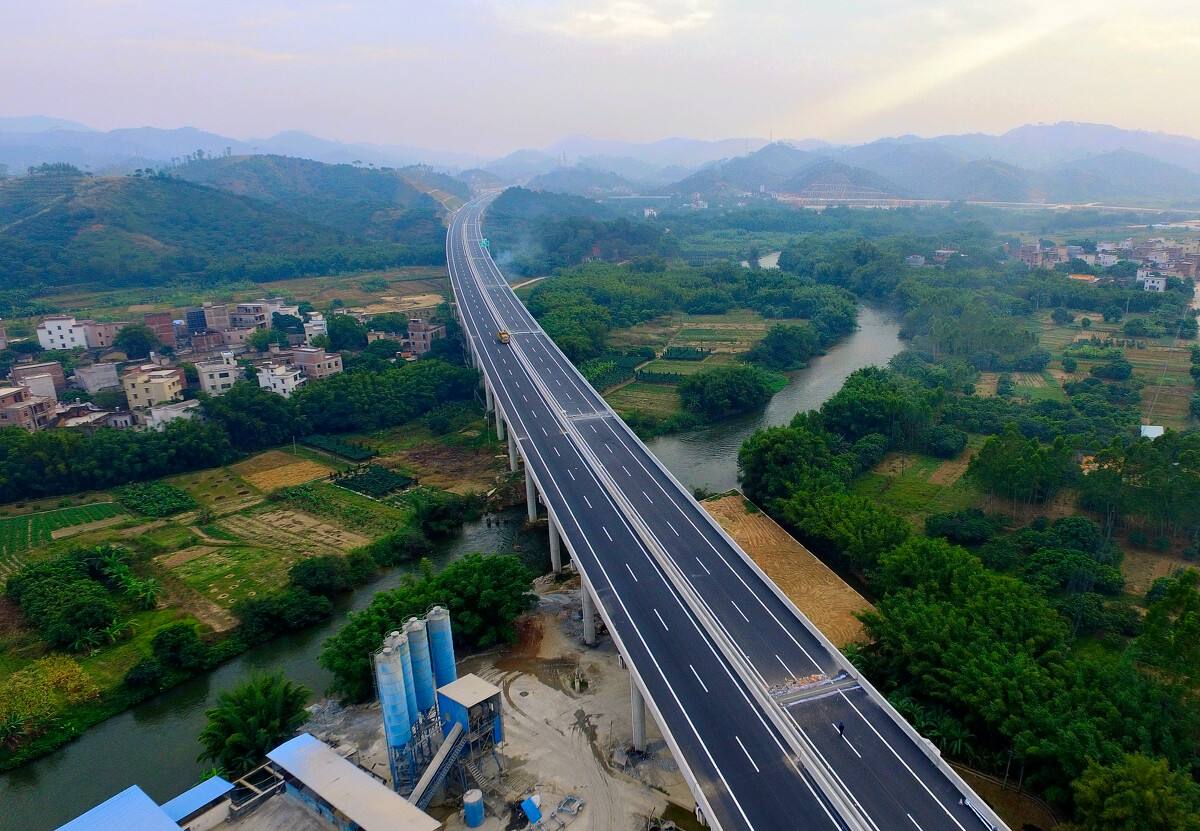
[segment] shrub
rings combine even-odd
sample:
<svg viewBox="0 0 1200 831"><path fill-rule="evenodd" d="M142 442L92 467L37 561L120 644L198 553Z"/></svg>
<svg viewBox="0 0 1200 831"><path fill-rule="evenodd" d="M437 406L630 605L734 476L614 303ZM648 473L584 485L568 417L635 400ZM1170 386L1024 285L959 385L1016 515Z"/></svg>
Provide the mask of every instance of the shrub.
<svg viewBox="0 0 1200 831"><path fill-rule="evenodd" d="M418 529L406 527L389 533L356 550L364 552L368 555L382 568L413 560L427 553L432 545L428 538Z"/></svg>
<svg viewBox="0 0 1200 831"><path fill-rule="evenodd" d="M967 434L954 426L942 424L932 427L925 438L925 446L931 454L944 458L955 458L965 449L967 442Z"/></svg>
<svg viewBox="0 0 1200 831"><path fill-rule="evenodd" d="M930 515L925 521L925 534L930 537L942 537L954 543L965 545L980 545L989 541L1000 531L1000 524L988 517L979 508L961 511L951 512Z"/></svg>
<svg viewBox="0 0 1200 831"><path fill-rule="evenodd" d="M1074 373L1078 367L1078 361L1073 357L1068 355L1063 357L1061 361L1062 368L1065 372Z"/></svg>
<svg viewBox="0 0 1200 831"><path fill-rule="evenodd" d="M1133 368L1129 362L1123 359L1117 359L1104 363L1093 366L1090 371L1093 376L1108 380L1126 380L1131 377Z"/></svg>
<svg viewBox="0 0 1200 831"><path fill-rule="evenodd" d="M332 615L332 605L328 599L297 588L291 588L271 596L242 601L234 607L234 612L241 620L240 634L249 644L264 641L278 634L305 628Z"/></svg>
<svg viewBox="0 0 1200 831"><path fill-rule="evenodd" d="M360 444L356 444L333 436L314 434L302 437L301 442L309 446L335 454L356 462L366 461L376 455L375 451Z"/></svg>
<svg viewBox="0 0 1200 831"><path fill-rule="evenodd" d="M156 689L161 687L166 677L166 672L161 663L153 658L143 658L126 672L123 681L125 685L137 689Z"/></svg>
<svg viewBox="0 0 1200 831"><path fill-rule="evenodd" d="M187 623L177 623L161 630L151 639L151 647L155 658L162 666L186 672L193 672L203 667L207 659L207 648L200 640L194 626Z"/></svg>
<svg viewBox="0 0 1200 831"><path fill-rule="evenodd" d="M323 555L309 558L296 563L289 569L289 581L291 585L316 595L331 597L347 590L350 585L347 565L339 555Z"/></svg>

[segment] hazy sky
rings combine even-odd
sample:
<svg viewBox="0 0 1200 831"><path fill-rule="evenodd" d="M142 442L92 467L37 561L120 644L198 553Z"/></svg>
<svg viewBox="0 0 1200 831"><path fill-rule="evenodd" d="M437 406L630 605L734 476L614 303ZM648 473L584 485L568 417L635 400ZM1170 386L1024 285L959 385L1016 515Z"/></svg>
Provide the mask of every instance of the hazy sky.
<svg viewBox="0 0 1200 831"><path fill-rule="evenodd" d="M1154 4L1097 0L577 0L373 0L267 2L248 0L0 0L0 115L42 114L76 119L97 127L191 125L240 138L262 137L284 129L300 129L331 138L440 147L490 155L548 143L568 133L639 141L679 135L709 138L752 135L846 141L903 133L996 132L1034 121L1081 120L1200 136L1200 5L1194 0L1160 0Z"/></svg>

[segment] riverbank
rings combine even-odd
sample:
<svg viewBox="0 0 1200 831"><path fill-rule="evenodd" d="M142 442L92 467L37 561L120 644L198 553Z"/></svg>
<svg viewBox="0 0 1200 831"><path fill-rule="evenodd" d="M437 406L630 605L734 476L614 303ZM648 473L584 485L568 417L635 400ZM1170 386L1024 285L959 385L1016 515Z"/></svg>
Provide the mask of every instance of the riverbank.
<svg viewBox="0 0 1200 831"><path fill-rule="evenodd" d="M649 448L686 488L721 493L738 488L737 455L743 442L757 430L788 423L798 413L817 408L840 389L846 378L855 370L871 365L884 366L905 347L899 336L899 323L891 313L877 307L863 305L859 307L858 328L822 355L813 359L808 367L787 374L790 382L760 412L683 432L654 438L646 442Z"/></svg>
<svg viewBox="0 0 1200 831"><path fill-rule="evenodd" d="M420 567L416 562L383 571L371 582L338 599L333 617L307 630L291 633L250 649L215 668L100 723L69 744L0 777L0 831L52 828L136 782L155 799L166 800L197 782L205 767L195 758L200 749L196 739L204 724L204 711L213 705L218 694L254 674L279 673L306 686L319 698L332 679L317 661L323 642L344 625L348 614L366 607L378 592L394 588ZM464 524L458 534L436 546L430 559L436 570L471 552L511 552L520 555L538 574L549 570L549 550L544 528L525 528L523 508L514 508Z"/></svg>

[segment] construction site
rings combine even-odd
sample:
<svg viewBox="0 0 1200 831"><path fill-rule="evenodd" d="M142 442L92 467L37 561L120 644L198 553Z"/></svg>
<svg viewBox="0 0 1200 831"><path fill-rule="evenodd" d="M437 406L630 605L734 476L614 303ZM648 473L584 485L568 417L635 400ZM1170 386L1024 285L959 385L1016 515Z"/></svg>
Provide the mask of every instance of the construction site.
<svg viewBox="0 0 1200 831"><path fill-rule="evenodd" d="M614 646L601 632L596 646L583 645L582 605L578 577L548 575L536 583L538 606L522 620L517 644L455 661L450 615L438 606L387 635L374 654L377 701L347 708L327 699L311 706L311 718L297 737L272 750L263 765L235 782L214 777L159 807L135 785L63 827L72 831L104 827L245 831L436 831L440 829L577 829L581 831L699 828L690 809L694 802L668 748L649 719L642 752L633 748L629 679Z"/></svg>

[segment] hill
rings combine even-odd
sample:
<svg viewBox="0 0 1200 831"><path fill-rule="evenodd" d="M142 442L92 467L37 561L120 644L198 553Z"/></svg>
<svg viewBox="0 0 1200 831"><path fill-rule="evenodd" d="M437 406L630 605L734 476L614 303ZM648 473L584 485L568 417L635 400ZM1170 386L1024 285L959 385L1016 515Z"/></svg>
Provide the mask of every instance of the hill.
<svg viewBox="0 0 1200 831"><path fill-rule="evenodd" d="M561 167L553 171L536 176L527 182L527 187L532 190L549 191L582 196L593 197L616 194L634 194L638 192L637 185L615 173L604 170L581 166Z"/></svg>
<svg viewBox="0 0 1200 831"><path fill-rule="evenodd" d="M728 195L757 192L761 189L773 192L808 166L817 163L821 158L813 153L797 149L783 142L775 142L747 155L717 162L687 177L668 188L669 192L681 194L700 193L706 195Z"/></svg>
<svg viewBox="0 0 1200 831"><path fill-rule="evenodd" d="M874 199L903 196L902 189L886 178L867 169L855 167L831 160L823 160L807 166L797 174L780 185L777 190L781 192L807 198L858 199Z"/></svg>
<svg viewBox="0 0 1200 831"><path fill-rule="evenodd" d="M374 240L397 241L408 235L414 222L437 223L438 201L423 191L436 183L461 192L461 183L424 169L411 170L373 169L344 164L331 165L299 158L265 155L209 158L191 162L171 172L180 178L280 206L315 223Z"/></svg>
<svg viewBox="0 0 1200 831"><path fill-rule="evenodd" d="M0 289L32 290L51 284L122 286L246 279L265 280L405 264L434 264L443 258L443 232L434 214L427 208L415 222L406 212L388 228L385 240L315 221L277 204L180 179L167 177L91 177L65 165L0 182Z"/></svg>

